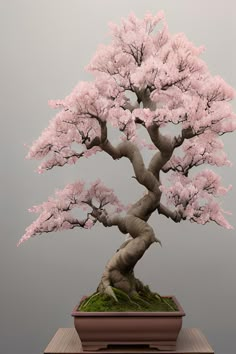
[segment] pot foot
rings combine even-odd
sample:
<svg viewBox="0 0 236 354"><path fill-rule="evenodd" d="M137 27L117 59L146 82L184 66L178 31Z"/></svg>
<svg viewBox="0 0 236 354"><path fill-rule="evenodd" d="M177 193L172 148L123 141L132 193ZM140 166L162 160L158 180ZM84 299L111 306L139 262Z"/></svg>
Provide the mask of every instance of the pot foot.
<svg viewBox="0 0 236 354"><path fill-rule="evenodd" d="M83 352L90 351L98 351L102 349L107 349L108 346L107 343L103 343L100 342L96 343L91 343L93 344L86 343L82 343L83 351Z"/></svg>
<svg viewBox="0 0 236 354"><path fill-rule="evenodd" d="M125 353L125 350L144 349L148 350L151 349L155 349L159 351L175 351L176 349L176 342L171 342L165 341L167 342L160 341L162 342L153 342L149 343L145 342L141 343L133 342L124 342L120 343L116 342L104 342L82 343L83 350L84 352L89 351L98 351L103 349L108 350L119 350Z"/></svg>
<svg viewBox="0 0 236 354"><path fill-rule="evenodd" d="M166 342L168 343L158 342L152 342L154 343L150 343L149 346L150 349L157 349L159 351L175 351L176 349L176 342L170 343Z"/></svg>

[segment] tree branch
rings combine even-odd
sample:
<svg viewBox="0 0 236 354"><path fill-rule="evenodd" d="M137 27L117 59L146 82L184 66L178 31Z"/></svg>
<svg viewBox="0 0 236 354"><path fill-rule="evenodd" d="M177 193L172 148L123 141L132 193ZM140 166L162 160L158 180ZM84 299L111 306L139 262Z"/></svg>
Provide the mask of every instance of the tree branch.
<svg viewBox="0 0 236 354"><path fill-rule="evenodd" d="M151 160L149 164L148 171L150 171L157 179L159 182L159 173L162 168L171 157L174 149L175 145L174 146L175 141L169 137L161 134L159 126L155 123L150 126L146 128L151 140L158 150ZM156 111L156 103L150 99L150 93L147 89L140 92L140 96L143 103L143 108L148 108L152 111Z"/></svg>
<svg viewBox="0 0 236 354"><path fill-rule="evenodd" d="M132 163L136 178L138 182L146 187L150 191L156 194L160 194L159 187L159 183L155 177L152 172L145 168L142 156L137 146L132 143L128 141L122 142L116 147L112 146L110 142L107 139L106 142L99 146L103 149L103 150L109 154L113 159L119 159L122 157L127 157Z"/></svg>
<svg viewBox="0 0 236 354"><path fill-rule="evenodd" d="M159 213L160 214L165 215L167 218L171 218L173 221L177 223L181 221L181 219L185 219L180 213L176 211L172 211L162 204L160 203L157 208L157 209Z"/></svg>
<svg viewBox="0 0 236 354"><path fill-rule="evenodd" d="M91 214L94 217L101 223L106 227L118 226L119 230L126 235L127 231L125 223L125 218L119 215L117 215L109 216L106 210L104 209L102 209L96 208L92 206L93 210Z"/></svg>
<svg viewBox="0 0 236 354"><path fill-rule="evenodd" d="M160 171L170 158L171 158L174 148L173 140L168 137L161 134L159 130L159 126L153 125L148 128L147 129L149 133L151 139L153 143L158 149L159 151L156 152L151 160L149 164L148 170L152 172L156 177L159 181L159 175Z"/></svg>
<svg viewBox="0 0 236 354"><path fill-rule="evenodd" d="M174 137L174 148L179 147L183 143L185 139L190 139L200 134L195 133L191 127L187 127L189 128L182 129L181 134L178 136Z"/></svg>
<svg viewBox="0 0 236 354"><path fill-rule="evenodd" d="M139 183L145 186L148 190L153 192L156 194L160 194L159 188L159 184L152 172L145 168L144 162L141 154L137 146L131 142L127 141L122 142L118 146L114 147L110 142L107 137L107 129L106 122L100 122L101 130L100 148L112 157L114 160L119 159L122 157L127 157L132 163L136 178Z"/></svg>

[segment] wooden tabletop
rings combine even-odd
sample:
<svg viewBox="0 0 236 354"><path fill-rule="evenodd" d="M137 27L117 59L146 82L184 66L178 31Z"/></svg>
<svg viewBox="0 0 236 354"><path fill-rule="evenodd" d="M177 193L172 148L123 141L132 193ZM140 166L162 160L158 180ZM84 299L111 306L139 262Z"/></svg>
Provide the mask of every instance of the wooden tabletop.
<svg viewBox="0 0 236 354"><path fill-rule="evenodd" d="M180 333L178 338L176 351L158 351L154 349L145 349L145 350L137 348L133 349L128 348L124 350L116 349L99 350L98 352L94 352L88 351L84 352L88 354L93 353L105 354L112 353L142 353L175 354L175 353L182 354L214 354L214 352L207 340L200 330L196 328L183 328ZM80 340L78 334L74 328L59 328L58 330L45 350L43 354L78 354L83 352Z"/></svg>

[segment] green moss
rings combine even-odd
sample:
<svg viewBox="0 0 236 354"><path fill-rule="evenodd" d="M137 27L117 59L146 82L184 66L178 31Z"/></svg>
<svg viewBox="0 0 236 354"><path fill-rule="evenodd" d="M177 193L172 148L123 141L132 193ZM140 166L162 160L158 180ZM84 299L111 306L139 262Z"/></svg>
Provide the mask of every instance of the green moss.
<svg viewBox="0 0 236 354"><path fill-rule="evenodd" d="M92 312L118 312L145 311L153 311L151 312L167 311L169 312L178 311L177 306L171 298L162 298L159 294L151 292L148 286L145 286L142 290L134 296L130 297L124 292L118 289L114 288L113 289L118 300L118 303L111 297L105 294L94 293L85 299L81 302L78 308L79 311Z"/></svg>

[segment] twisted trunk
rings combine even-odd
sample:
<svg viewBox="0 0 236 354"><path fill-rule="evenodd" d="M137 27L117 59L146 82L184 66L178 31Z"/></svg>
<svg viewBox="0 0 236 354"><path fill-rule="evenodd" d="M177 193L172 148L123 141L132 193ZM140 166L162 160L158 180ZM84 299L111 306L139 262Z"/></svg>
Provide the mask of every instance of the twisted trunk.
<svg viewBox="0 0 236 354"><path fill-rule="evenodd" d="M103 273L98 289L101 292L109 292L111 286L120 289L130 295L136 292L141 287L141 282L136 279L134 275L134 267L138 261L153 242L157 242L152 228L148 223L133 215L128 215L124 221L127 231L133 238L127 241L120 247L112 258L108 262Z"/></svg>
<svg viewBox="0 0 236 354"><path fill-rule="evenodd" d="M130 235L129 239L123 243L112 258L107 263L97 290L115 297L112 287L120 289L129 295L132 295L137 292L143 285L134 275L134 268L136 264L153 242L160 242L155 236L153 229L147 222L148 219L159 203L160 195L149 191L148 193L132 206L125 217L113 219L106 219L106 223L103 222L105 226L117 225L121 232Z"/></svg>

